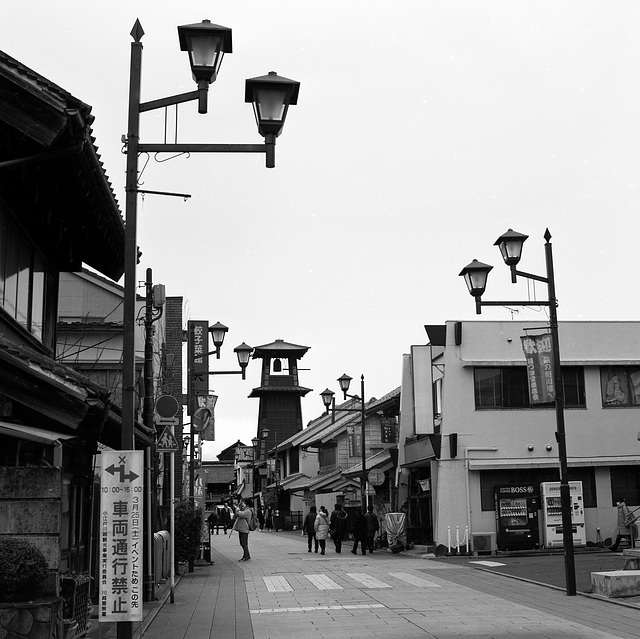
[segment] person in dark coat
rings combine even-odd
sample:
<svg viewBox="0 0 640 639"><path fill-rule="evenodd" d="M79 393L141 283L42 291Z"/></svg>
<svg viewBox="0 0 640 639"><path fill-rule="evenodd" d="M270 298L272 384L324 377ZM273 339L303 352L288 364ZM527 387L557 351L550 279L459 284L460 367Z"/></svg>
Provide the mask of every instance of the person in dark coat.
<svg viewBox="0 0 640 639"><path fill-rule="evenodd" d="M367 542L367 521L360 507L356 511L354 524L352 530L354 541L352 552L353 554L357 554L358 544L360 544L361 550L363 555L366 555L366 550L365 546Z"/></svg>
<svg viewBox="0 0 640 639"><path fill-rule="evenodd" d="M616 552L618 548L619 544L622 539L627 539L632 546L632 535L631 526L633 517L626 503L625 499L621 497L617 501L617 517L618 531L616 539L614 543L610 548L611 552Z"/></svg>
<svg viewBox="0 0 640 639"><path fill-rule="evenodd" d="M338 503L335 506L330 518L330 530L331 536L334 542L336 553L341 553L342 543L347 534L347 513L342 508L342 504Z"/></svg>
<svg viewBox="0 0 640 639"><path fill-rule="evenodd" d="M271 532L273 529L273 513L274 515L273 509L271 505L268 505L265 512L265 525L268 532Z"/></svg>
<svg viewBox="0 0 640 639"><path fill-rule="evenodd" d="M307 514L303 523L303 533L307 533L308 543L308 553L312 552L312 543L315 547L315 553L317 553L319 544L317 538L316 539L315 523L317 515L317 510L315 506L311 506L308 514Z"/></svg>
<svg viewBox="0 0 640 639"><path fill-rule="evenodd" d="M373 511L373 506L369 504L367 512L364 516L366 520L367 524L367 539L368 549L370 553L374 551L375 540L376 534L380 528L379 521L377 515Z"/></svg>
<svg viewBox="0 0 640 639"><path fill-rule="evenodd" d="M228 528L230 528L232 524L232 512L229 506L225 500L221 508L218 508L218 518L216 524L216 534L219 534L220 527L222 527L225 534L226 534Z"/></svg>
<svg viewBox="0 0 640 639"><path fill-rule="evenodd" d="M259 524L259 531L263 531L265 523L265 518L264 511L261 504L260 506L259 504L257 511L257 516Z"/></svg>

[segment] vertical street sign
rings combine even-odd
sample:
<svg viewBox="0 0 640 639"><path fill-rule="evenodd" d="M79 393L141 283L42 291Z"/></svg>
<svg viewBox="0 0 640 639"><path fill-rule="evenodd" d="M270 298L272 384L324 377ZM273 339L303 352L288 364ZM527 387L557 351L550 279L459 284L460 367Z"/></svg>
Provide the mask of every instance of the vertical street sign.
<svg viewBox="0 0 640 639"><path fill-rule="evenodd" d="M143 603L143 574L142 570L143 552L143 487L144 451L105 451L101 453L101 498L100 547L99 622L142 621Z"/></svg>
<svg viewBox="0 0 640 639"><path fill-rule="evenodd" d="M194 405L194 397L199 394L208 395L208 358L207 354L208 342L208 321L201 321L189 320L187 330L187 411L188 415L192 415L198 407Z"/></svg>

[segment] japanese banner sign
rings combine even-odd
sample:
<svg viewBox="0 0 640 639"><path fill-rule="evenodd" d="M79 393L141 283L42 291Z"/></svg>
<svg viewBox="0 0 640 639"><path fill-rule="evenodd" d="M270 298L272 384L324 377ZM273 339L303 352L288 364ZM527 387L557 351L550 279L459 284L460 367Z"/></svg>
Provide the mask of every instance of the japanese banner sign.
<svg viewBox="0 0 640 639"><path fill-rule="evenodd" d="M199 394L208 395L208 358L207 354L208 350L208 321L188 321L187 336L187 365L188 369L187 380L187 386L188 402L187 407L188 415L192 415L198 408L194 400L195 395Z"/></svg>
<svg viewBox="0 0 640 639"><path fill-rule="evenodd" d="M143 597L143 451L102 451L101 456L100 550L99 617L100 622L127 621L142 621Z"/></svg>
<svg viewBox="0 0 640 639"><path fill-rule="evenodd" d="M358 457L362 454L360 445L361 441L361 431L355 426L347 426L348 446L348 453L350 457Z"/></svg>
<svg viewBox="0 0 640 639"><path fill-rule="evenodd" d="M200 439L204 441L215 441L215 417L214 410L218 396L210 394L208 395L196 395L195 399L195 403L197 407L192 417L192 422L196 431L199 435Z"/></svg>
<svg viewBox="0 0 640 639"><path fill-rule="evenodd" d="M555 401L555 389L552 334L541 334L541 335L521 337L526 362L530 401L532 405L550 403Z"/></svg>

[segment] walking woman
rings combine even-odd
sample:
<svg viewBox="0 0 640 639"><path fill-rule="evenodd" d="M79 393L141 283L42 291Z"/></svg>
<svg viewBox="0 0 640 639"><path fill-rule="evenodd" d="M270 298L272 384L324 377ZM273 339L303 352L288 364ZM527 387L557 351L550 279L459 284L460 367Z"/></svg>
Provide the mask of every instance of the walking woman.
<svg viewBox="0 0 640 639"><path fill-rule="evenodd" d="M321 550L321 555L325 555L326 544L326 540L329 534L329 516L328 512L324 506L321 506L315 520L314 526L316 538L317 541Z"/></svg>
<svg viewBox="0 0 640 639"><path fill-rule="evenodd" d="M246 561L250 559L250 556L248 543L250 530L249 527L249 521L253 515L251 507L253 503L251 499L247 498L246 502L241 499L239 503L235 508L235 517L232 530L238 531L240 544L243 550L243 555L239 561Z"/></svg>

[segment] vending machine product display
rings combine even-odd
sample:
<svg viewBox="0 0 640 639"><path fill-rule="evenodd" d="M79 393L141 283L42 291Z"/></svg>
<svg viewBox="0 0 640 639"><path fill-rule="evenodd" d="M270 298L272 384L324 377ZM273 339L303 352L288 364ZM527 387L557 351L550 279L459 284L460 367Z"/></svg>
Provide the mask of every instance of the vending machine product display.
<svg viewBox="0 0 640 639"><path fill-rule="evenodd" d="M538 513L540 506L540 499L538 487L533 485L515 485L511 486L500 486L495 488L495 510L498 548L502 550L533 549L539 546L539 536Z"/></svg>
<svg viewBox="0 0 640 639"><path fill-rule="evenodd" d="M541 485L544 545L550 548L563 547L562 513L559 482L543 482ZM570 491L573 541L574 546L586 546L586 535L582 481L569 482Z"/></svg>

